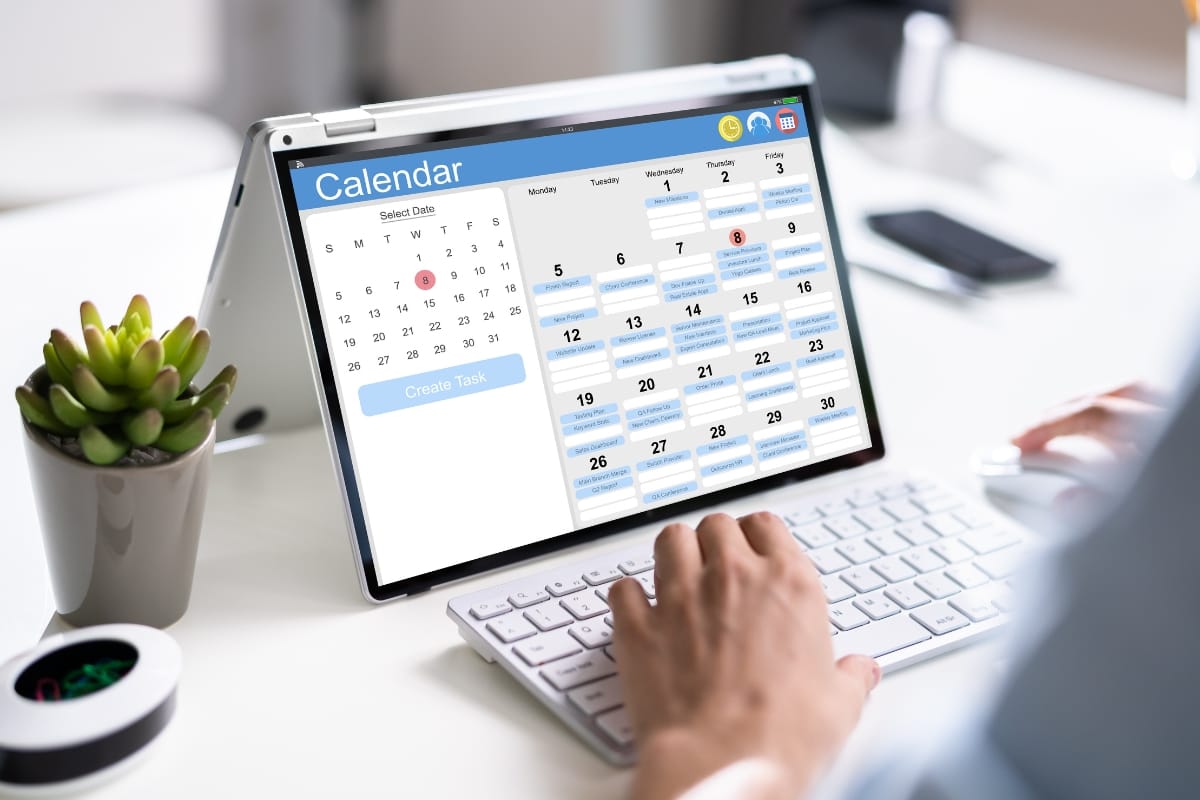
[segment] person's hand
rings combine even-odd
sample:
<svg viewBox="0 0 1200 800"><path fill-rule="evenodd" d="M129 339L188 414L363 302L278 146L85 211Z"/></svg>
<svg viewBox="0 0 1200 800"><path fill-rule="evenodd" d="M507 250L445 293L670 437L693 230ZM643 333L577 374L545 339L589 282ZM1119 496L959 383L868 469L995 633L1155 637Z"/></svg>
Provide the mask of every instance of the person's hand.
<svg viewBox="0 0 1200 800"><path fill-rule="evenodd" d="M868 694L879 681L880 670L872 658L851 655L834 662L825 597L815 568L795 543L781 519L767 512L736 519L722 513L706 517L695 530L683 524L667 525L655 542L656 607L650 605L637 581L625 578L613 585L609 597L613 613L615 655L638 746L639 762L633 785L634 798L673 798L724 766L750 758L769 766L769 785L760 785L758 797L795 797L806 788L837 751L856 723Z"/></svg>
<svg viewBox="0 0 1200 800"><path fill-rule="evenodd" d="M1162 419L1166 404L1165 395L1141 383L1134 383L1100 394L1076 398L1053 410L1045 420L1013 438L1012 443L1027 453L1043 451L1053 439L1062 436L1081 435L1090 436L1108 448L1118 457L1124 459L1138 454L1149 429Z"/></svg>

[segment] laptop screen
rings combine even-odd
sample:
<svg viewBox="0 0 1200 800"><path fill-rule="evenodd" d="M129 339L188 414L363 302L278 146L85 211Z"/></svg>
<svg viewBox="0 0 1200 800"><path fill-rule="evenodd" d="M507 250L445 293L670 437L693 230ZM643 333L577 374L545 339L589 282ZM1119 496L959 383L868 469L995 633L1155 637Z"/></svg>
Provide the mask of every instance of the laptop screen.
<svg viewBox="0 0 1200 800"><path fill-rule="evenodd" d="M364 557L370 560L379 586L403 593L455 575L455 569L577 533L602 533L680 513L720 499L881 455L857 337L804 89L766 96L734 98L703 108L570 124L532 123L522 129L461 131L420 142L278 154L284 194L337 447Z"/></svg>

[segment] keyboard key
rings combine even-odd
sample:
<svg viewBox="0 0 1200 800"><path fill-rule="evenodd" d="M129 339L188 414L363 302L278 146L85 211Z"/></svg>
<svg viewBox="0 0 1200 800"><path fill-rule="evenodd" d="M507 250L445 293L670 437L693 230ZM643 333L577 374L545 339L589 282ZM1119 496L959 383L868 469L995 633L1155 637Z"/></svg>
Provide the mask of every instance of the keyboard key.
<svg viewBox="0 0 1200 800"><path fill-rule="evenodd" d="M592 649L610 644L612 637L612 627L601 622L592 622L573 625L567 631L586 648Z"/></svg>
<svg viewBox="0 0 1200 800"><path fill-rule="evenodd" d="M929 574L915 580L915 585L935 599L943 599L959 592L961 588L942 574Z"/></svg>
<svg viewBox="0 0 1200 800"><path fill-rule="evenodd" d="M835 499L816 504L817 510L826 515L835 515L850 510L850 503L845 499Z"/></svg>
<svg viewBox="0 0 1200 800"><path fill-rule="evenodd" d="M885 500L891 500L903 497L911 493L910 487L904 483L897 483L884 486L879 489L879 492Z"/></svg>
<svg viewBox="0 0 1200 800"><path fill-rule="evenodd" d="M883 619L899 613L900 608L888 599L881 592L861 597L853 601L854 605L874 620Z"/></svg>
<svg viewBox="0 0 1200 800"><path fill-rule="evenodd" d="M963 501L957 497L938 489L919 492L911 497L912 502L924 509L926 513L933 514L954 509L963 505Z"/></svg>
<svg viewBox="0 0 1200 800"><path fill-rule="evenodd" d="M802 526L793 530L793 536L808 548L813 549L829 545L838 542L839 538L819 523Z"/></svg>
<svg viewBox="0 0 1200 800"><path fill-rule="evenodd" d="M831 547L810 551L807 555L822 574L830 574L849 567L850 563L839 553Z"/></svg>
<svg viewBox="0 0 1200 800"><path fill-rule="evenodd" d="M867 567L858 566L842 573L840 577L860 594L876 590L885 586L885 581L874 571Z"/></svg>
<svg viewBox="0 0 1200 800"><path fill-rule="evenodd" d="M541 670L542 677L558 690L564 691L617 673L616 663L602 652L584 652L584 653L557 661Z"/></svg>
<svg viewBox="0 0 1200 800"><path fill-rule="evenodd" d="M895 533L907 541L914 546L928 543L937 540L937 535L930 529L919 522L913 522L900 525L894 528Z"/></svg>
<svg viewBox="0 0 1200 800"><path fill-rule="evenodd" d="M508 600L511 605L516 608L525 608L529 606L549 599L550 595L542 589L533 589L528 591L518 591L509 596Z"/></svg>
<svg viewBox="0 0 1200 800"><path fill-rule="evenodd" d="M878 531L867 535L864 539L886 555L892 555L907 549L911 545L891 531Z"/></svg>
<svg viewBox="0 0 1200 800"><path fill-rule="evenodd" d="M847 499L856 508L862 508L879 503L882 499L881 494L873 489L858 488L853 491Z"/></svg>
<svg viewBox="0 0 1200 800"><path fill-rule="evenodd" d="M863 539L854 541L844 542L836 547L836 550L849 560L852 564L859 565L876 559L882 554Z"/></svg>
<svg viewBox="0 0 1200 800"><path fill-rule="evenodd" d="M960 537L960 541L969 547L977 554L984 555L1018 544L1021 540L1019 536L1010 530L999 527L991 527L971 531Z"/></svg>
<svg viewBox="0 0 1200 800"><path fill-rule="evenodd" d="M937 487L937 483L931 479L927 478L914 478L907 482L908 486L915 492L921 492L930 490Z"/></svg>
<svg viewBox="0 0 1200 800"><path fill-rule="evenodd" d="M615 662L616 658L613 646L608 646L603 649L603 653L610 659Z"/></svg>
<svg viewBox="0 0 1200 800"><path fill-rule="evenodd" d="M634 558L623 560L618 564L618 568L626 575L634 575L654 568L654 559L651 557L644 558Z"/></svg>
<svg viewBox="0 0 1200 800"><path fill-rule="evenodd" d="M926 573L943 568L947 563L927 548L916 548L901 555L901 559L916 571L922 573Z"/></svg>
<svg viewBox="0 0 1200 800"><path fill-rule="evenodd" d="M931 545L930 549L942 558L948 563L956 563L968 560L974 556L973 552L956 539L941 540Z"/></svg>
<svg viewBox="0 0 1200 800"><path fill-rule="evenodd" d="M932 529L942 537L952 536L967 530L967 526L950 513L942 513L933 515L924 520L925 524Z"/></svg>
<svg viewBox="0 0 1200 800"><path fill-rule="evenodd" d="M876 658L901 649L931 639L929 632L906 616L895 616L840 635L833 640L834 652L837 658L850 654L863 654Z"/></svg>
<svg viewBox="0 0 1200 800"><path fill-rule="evenodd" d="M613 581L623 576L623 572L613 566L609 568L596 568L586 571L582 576L583 580L588 584L592 586L598 586Z"/></svg>
<svg viewBox="0 0 1200 800"><path fill-rule="evenodd" d="M613 615L609 614L604 617L604 621L610 628L614 627Z"/></svg>
<svg viewBox="0 0 1200 800"><path fill-rule="evenodd" d="M915 577L916 571L898 558L892 557L876 561L871 568L890 583L895 583Z"/></svg>
<svg viewBox="0 0 1200 800"><path fill-rule="evenodd" d="M587 589L586 583L581 578L564 578L562 579L554 580L547 584L546 589L549 593L555 597L560 597Z"/></svg>
<svg viewBox="0 0 1200 800"><path fill-rule="evenodd" d="M568 701L585 714L593 715L616 708L623 705L623 695L619 678L615 675L590 684L580 687L567 692Z"/></svg>
<svg viewBox="0 0 1200 800"><path fill-rule="evenodd" d="M983 509L971 506L967 506L953 512L955 517L968 527L973 528L985 527L996 521L996 516Z"/></svg>
<svg viewBox="0 0 1200 800"><path fill-rule="evenodd" d="M877 507L871 507L856 511L853 515L854 518L871 530L876 530L889 528L896 524L897 520L889 514Z"/></svg>
<svg viewBox="0 0 1200 800"><path fill-rule="evenodd" d="M828 603L833 604L854 596L855 593L840 577L835 576L828 578L822 578L821 583Z"/></svg>
<svg viewBox="0 0 1200 800"><path fill-rule="evenodd" d="M847 631L868 624L869 618L849 602L844 602L829 607L829 620L842 631Z"/></svg>
<svg viewBox="0 0 1200 800"><path fill-rule="evenodd" d="M887 588L884 592L886 596L898 605L906 610L918 607L929 603L930 599L927 594L920 590L912 583L906 583Z"/></svg>
<svg viewBox="0 0 1200 800"><path fill-rule="evenodd" d="M593 591L587 591L568 596L560 600L560 605L566 609L577 619L586 619L604 614L609 610L607 604Z"/></svg>
<svg viewBox="0 0 1200 800"><path fill-rule="evenodd" d="M556 603L549 602L529 608L523 612L525 617L542 631L547 631L567 625L574 622L574 618L563 608Z"/></svg>
<svg viewBox="0 0 1200 800"><path fill-rule="evenodd" d="M635 580L641 584L644 592L649 599L654 599L656 596L655 591L655 580L653 574L642 573L635 576Z"/></svg>
<svg viewBox="0 0 1200 800"><path fill-rule="evenodd" d="M633 728L625 708L621 708L602 714L595 719L596 725L615 743L619 745L627 745L633 742Z"/></svg>
<svg viewBox="0 0 1200 800"><path fill-rule="evenodd" d="M821 519L823 515L814 505L809 505L800 507L784 512L782 516L790 527L799 527Z"/></svg>
<svg viewBox="0 0 1200 800"><path fill-rule="evenodd" d="M943 635L947 633L967 626L969 622L965 615L952 609L946 603L937 603L911 612L910 616L935 635Z"/></svg>
<svg viewBox="0 0 1200 800"><path fill-rule="evenodd" d="M518 644L514 646L514 652L524 660L529 666L537 666L576 654L582 651L581 645L572 637L561 631L555 631Z"/></svg>
<svg viewBox="0 0 1200 800"><path fill-rule="evenodd" d="M998 616L999 612L992 604L990 597L972 592L966 592L953 598L949 602L950 606L966 615L972 622L978 622Z"/></svg>
<svg viewBox="0 0 1200 800"><path fill-rule="evenodd" d="M470 615L479 620L486 620L512 611L512 607L506 600L496 600L478 603L470 607Z"/></svg>
<svg viewBox="0 0 1200 800"><path fill-rule="evenodd" d="M1020 554L1018 550L1005 550L976 558L974 564L992 579L1008 578L1014 571L1019 562Z"/></svg>
<svg viewBox="0 0 1200 800"><path fill-rule="evenodd" d="M945 569L945 575L965 589L972 589L990 582L988 576L972 564L960 564Z"/></svg>
<svg viewBox="0 0 1200 800"><path fill-rule="evenodd" d="M842 515L824 520L825 527L843 539L851 538L867 532L869 528L856 519L851 515Z"/></svg>
<svg viewBox="0 0 1200 800"><path fill-rule="evenodd" d="M537 629L526 620L514 612L491 620L486 626L489 631L504 643L509 643L533 636L537 633Z"/></svg>
<svg viewBox="0 0 1200 800"><path fill-rule="evenodd" d="M882 509L903 523L924 516L924 510L912 503L910 500L905 499L883 504Z"/></svg>

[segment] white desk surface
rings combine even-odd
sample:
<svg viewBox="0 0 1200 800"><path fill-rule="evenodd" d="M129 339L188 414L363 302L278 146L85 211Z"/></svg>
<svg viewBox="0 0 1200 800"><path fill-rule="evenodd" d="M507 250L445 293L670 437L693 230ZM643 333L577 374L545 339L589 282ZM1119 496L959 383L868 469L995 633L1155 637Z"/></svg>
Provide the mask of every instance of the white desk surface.
<svg viewBox="0 0 1200 800"><path fill-rule="evenodd" d="M463 644L443 611L448 597L498 579L485 577L377 608L359 596L323 432L310 430L280 436L263 447L219 455L215 463L190 612L170 631L183 647L185 664L176 719L142 764L95 790L95 797L191 797L280 795L337 796L378 792L386 796L609 797L622 795L628 775L605 765L497 667L486 664ZM860 211L930 203L1052 252L1061 259L1057 278L968 305L953 303L870 273L854 273L853 286L886 440L892 457L972 488L964 465L974 446L1003 439L1054 400L1141 374L1169 381L1195 340L1200 292L1200 185L1180 182L1169 174L1169 154L1183 139L1184 107L1174 100L960 46L950 60L944 115L947 126L1003 156L965 182L883 165L842 135L828 141L831 182L849 245L865 242ZM86 296L116 314L134 291L149 295L161 320L196 312L226 201L230 172L0 215L0 251L7 287L1 298L6 331L0 367L9 387L24 380L50 327L72 325L78 302ZM14 407L1 427L0 491L8 520L0 537L0 659L38 641L52 610ZM889 676L877 691L839 769L846 775L877 748L910 738L935 716L963 706L996 681L995 648L982 645ZM943 168L973 152L927 130L864 141L874 148L905 142ZM505 577L580 557L578 550L510 571ZM587 550L619 547L626 537Z"/></svg>

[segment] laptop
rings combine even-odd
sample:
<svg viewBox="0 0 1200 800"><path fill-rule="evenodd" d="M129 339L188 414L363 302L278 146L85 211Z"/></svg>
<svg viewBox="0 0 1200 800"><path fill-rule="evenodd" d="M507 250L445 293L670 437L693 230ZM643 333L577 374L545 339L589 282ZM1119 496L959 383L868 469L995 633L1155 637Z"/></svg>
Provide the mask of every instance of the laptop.
<svg viewBox="0 0 1200 800"><path fill-rule="evenodd" d="M891 670L969 642L1002 624L1010 605L1008 580L1025 534L929 478L896 471L884 458L885 449L840 245L820 142L821 119L811 70L799 59L772 57L265 120L250 130L204 305L204 319L233 348L253 340L272 365L245 369L227 436L321 419L327 429L363 596L378 603L605 539L611 547L582 549L539 570L488 576L486 587L449 599L447 612L463 637L484 658L501 666L609 762L630 764L636 750L611 652L607 590L620 576L633 576L654 600L653 534L667 521L766 508L780 513L823 576L836 652L867 652Z"/></svg>

